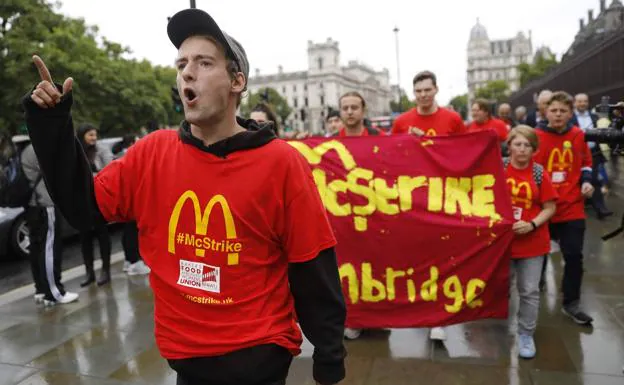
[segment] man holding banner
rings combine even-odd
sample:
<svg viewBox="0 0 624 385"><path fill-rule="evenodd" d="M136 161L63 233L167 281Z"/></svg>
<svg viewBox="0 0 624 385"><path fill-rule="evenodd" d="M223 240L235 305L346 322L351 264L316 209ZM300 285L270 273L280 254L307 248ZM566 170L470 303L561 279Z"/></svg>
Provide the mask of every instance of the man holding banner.
<svg viewBox="0 0 624 385"><path fill-rule="evenodd" d="M383 135L383 132L375 128L364 126L364 118L366 111L366 102L360 93L353 91L341 96L339 100L340 113L340 117L343 123L343 127L341 127L336 135L339 137L354 136L372 136Z"/></svg>
<svg viewBox="0 0 624 385"><path fill-rule="evenodd" d="M429 71L424 71L415 75L413 82L414 92L416 107L398 117L393 124L391 132L395 134L407 133L418 136L429 136L433 137L438 136L459 134L466 132L466 128L460 116L455 111L445 108L440 108L436 100L436 96L438 92L437 79L436 75ZM440 327L433 327L429 337L433 340L446 340L446 333L444 329Z"/></svg>
<svg viewBox="0 0 624 385"><path fill-rule="evenodd" d="M398 134L407 133L419 136L436 136L451 135L466 132L466 128L459 114L446 108L440 108L436 100L436 96L438 92L437 79L435 74L429 71L424 71L415 75L413 82L414 92L416 107L400 115L394 122L391 130L392 134Z"/></svg>
<svg viewBox="0 0 624 385"><path fill-rule="evenodd" d="M314 347L313 375L318 385L334 385L345 377L343 337L345 310L334 249L336 241L308 166L298 152L281 140L277 140L271 126L258 126L254 121L238 119L235 114L248 80L249 64L243 47L220 29L212 17L198 9L187 9L171 17L167 30L170 40L178 50L177 81L184 106L185 119L179 131L161 130L149 135L130 148L125 156L106 167L93 179L86 159L75 138L71 116L72 78L55 87L47 68L39 57L33 57L42 81L23 99L29 132L52 196L71 225L77 228L88 228L96 221L137 221L142 256L151 270L150 283L154 293L156 342L161 353L178 374L177 385L284 385L294 355L299 354L302 337L297 321Z"/></svg>

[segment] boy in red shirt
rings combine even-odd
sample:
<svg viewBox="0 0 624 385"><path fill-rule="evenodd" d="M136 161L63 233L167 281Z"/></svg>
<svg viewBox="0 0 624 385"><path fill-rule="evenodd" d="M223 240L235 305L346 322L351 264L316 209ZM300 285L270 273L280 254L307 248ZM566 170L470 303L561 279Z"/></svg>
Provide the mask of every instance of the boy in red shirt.
<svg viewBox="0 0 624 385"><path fill-rule="evenodd" d="M547 104L546 113L546 121L542 121L538 126L537 133L539 138L540 148L533 159L544 166L558 194L557 209L550 226L551 238L559 241L565 263L562 286L563 292L563 313L572 318L577 324L590 325L593 319L580 309L580 298L583 273L583 257L582 253L585 228L585 220L584 199L592 196L593 188L591 182L592 160L591 152L584 138L584 133L580 128L569 123L573 112L573 98L567 93L560 91L552 94Z"/></svg>
<svg viewBox="0 0 624 385"><path fill-rule="evenodd" d="M129 149L124 157L111 163L93 179L85 158L75 141L70 110L72 103L72 78L56 88L44 63L34 56L42 81L23 99L30 136L52 196L71 225L79 229L90 228L95 220L127 222L136 219L139 231L141 253L151 270L150 283L154 293L156 342L161 353L178 374L177 385L284 385L292 359L299 353L302 337L296 319L315 348L313 372L318 385L334 384L345 378L343 336L346 311L334 250L336 242L307 162L293 147L276 138L271 126L237 118L236 111L247 85L249 66L243 46L221 31L215 21L204 11L189 8L174 15L168 23L168 36L177 49L177 84L184 105L185 119L179 131L164 130L153 132Z"/></svg>
<svg viewBox="0 0 624 385"><path fill-rule="evenodd" d="M437 136L450 135L464 133L466 129L461 117L457 113L446 108L440 108L435 99L438 92L436 75L429 71L424 71L417 74L413 80L416 107L400 115L394 122L391 130L392 134L400 134L407 133L419 136Z"/></svg>
<svg viewBox="0 0 624 385"><path fill-rule="evenodd" d="M473 120L467 127L467 132L476 132L486 130L492 130L496 132L501 142L503 142L507 139L508 133L508 129L506 123L501 120L492 117L489 108L489 103L484 99L476 99L472 105L471 110Z"/></svg>

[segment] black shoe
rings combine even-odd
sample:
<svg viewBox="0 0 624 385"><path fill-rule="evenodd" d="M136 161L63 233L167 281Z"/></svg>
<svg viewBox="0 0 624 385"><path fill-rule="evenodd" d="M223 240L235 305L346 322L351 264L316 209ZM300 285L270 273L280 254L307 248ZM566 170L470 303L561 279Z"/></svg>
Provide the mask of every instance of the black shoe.
<svg viewBox="0 0 624 385"><path fill-rule="evenodd" d="M89 273L88 275L87 273L86 279L80 283L80 287L84 287L88 286L94 282L95 282L95 274L93 273Z"/></svg>
<svg viewBox="0 0 624 385"><path fill-rule="evenodd" d="M580 325L589 325L593 322L593 318L577 308L563 306L562 309L562 313L566 315L572 319L576 323Z"/></svg>
<svg viewBox="0 0 624 385"><path fill-rule="evenodd" d="M106 271L102 271L102 272L98 281L97 280L97 285L100 286L102 286L110 282L111 278L110 277L110 272Z"/></svg>

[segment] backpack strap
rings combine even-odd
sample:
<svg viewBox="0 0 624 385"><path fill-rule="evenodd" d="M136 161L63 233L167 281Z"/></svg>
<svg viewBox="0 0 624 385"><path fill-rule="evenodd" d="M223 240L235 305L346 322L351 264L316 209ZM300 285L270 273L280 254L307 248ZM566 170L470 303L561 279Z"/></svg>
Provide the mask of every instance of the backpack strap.
<svg viewBox="0 0 624 385"><path fill-rule="evenodd" d="M533 162L533 178L538 188L540 188L542 183L544 170L543 166L540 164Z"/></svg>
<svg viewBox="0 0 624 385"><path fill-rule="evenodd" d="M543 166L540 164L533 162L532 172L534 181L536 184L538 188L540 188L542 183L544 170ZM510 164L510 158L508 157L504 157L503 160L503 164L505 168Z"/></svg>

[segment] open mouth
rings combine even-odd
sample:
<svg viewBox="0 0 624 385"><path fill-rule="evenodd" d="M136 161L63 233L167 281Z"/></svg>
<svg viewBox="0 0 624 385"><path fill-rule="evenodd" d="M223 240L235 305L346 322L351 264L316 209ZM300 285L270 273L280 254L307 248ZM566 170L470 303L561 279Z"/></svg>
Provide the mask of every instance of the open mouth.
<svg viewBox="0 0 624 385"><path fill-rule="evenodd" d="M188 102L192 102L196 99L197 95L196 94L193 90L186 88L183 91L184 96L187 101Z"/></svg>

